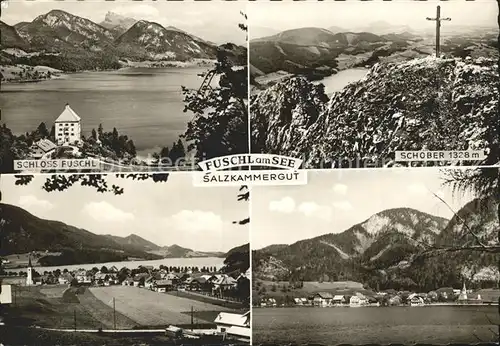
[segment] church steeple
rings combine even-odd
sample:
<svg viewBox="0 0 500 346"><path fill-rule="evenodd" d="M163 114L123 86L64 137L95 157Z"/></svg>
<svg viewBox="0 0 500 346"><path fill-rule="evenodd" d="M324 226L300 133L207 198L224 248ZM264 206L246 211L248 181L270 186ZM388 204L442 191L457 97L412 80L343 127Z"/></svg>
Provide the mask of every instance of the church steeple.
<svg viewBox="0 0 500 346"><path fill-rule="evenodd" d="M33 279L33 269L31 259L31 253L29 256L27 271L26 284L28 286L30 286L34 284Z"/></svg>
<svg viewBox="0 0 500 346"><path fill-rule="evenodd" d="M464 279L463 286L463 287L459 295L458 300L462 301L467 300L468 300L467 293L466 284L465 286L465 281Z"/></svg>

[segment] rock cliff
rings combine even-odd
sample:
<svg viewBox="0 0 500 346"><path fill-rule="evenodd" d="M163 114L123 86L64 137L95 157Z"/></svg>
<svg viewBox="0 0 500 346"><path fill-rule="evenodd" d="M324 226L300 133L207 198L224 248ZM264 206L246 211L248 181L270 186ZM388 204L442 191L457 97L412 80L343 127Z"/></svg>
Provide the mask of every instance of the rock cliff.
<svg viewBox="0 0 500 346"><path fill-rule="evenodd" d="M258 152L276 153L304 158L306 168L345 166L348 160L370 160L385 164L394 159L394 152L398 150L446 150L487 149L493 141L498 141L492 129L498 110L498 81L497 62L492 59L439 59L428 57L401 63L376 64L362 80L350 84L341 91L334 94L328 102L321 86L316 86L301 77L292 78L276 85L254 96L251 104L252 130L252 151Z"/></svg>

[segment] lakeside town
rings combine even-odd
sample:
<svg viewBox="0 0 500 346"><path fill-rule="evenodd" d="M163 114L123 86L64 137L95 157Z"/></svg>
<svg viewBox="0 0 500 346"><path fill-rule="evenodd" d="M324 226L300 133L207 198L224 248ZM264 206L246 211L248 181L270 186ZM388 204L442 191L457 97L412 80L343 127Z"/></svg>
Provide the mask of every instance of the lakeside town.
<svg viewBox="0 0 500 346"><path fill-rule="evenodd" d="M260 292L261 298L257 297L253 299L253 307L290 307L294 306L315 307L372 307L395 306L406 306L417 307L431 305L498 305L498 300L500 296L500 292L499 288L467 289L465 282L461 289L449 287L443 287L426 293L422 292L414 292L405 290L399 291L392 289L377 292L367 289L361 288L342 289L331 292L321 291L309 294L303 293L295 293L287 294L288 289L284 284L280 289L280 295L268 295ZM257 286L263 287L261 283L257 283ZM274 292L276 292L276 285L274 285Z"/></svg>
<svg viewBox="0 0 500 346"><path fill-rule="evenodd" d="M101 266L101 268L66 270L56 269L40 273L32 266L31 257L26 270L2 272L2 324L18 327L19 324L32 324L32 327L49 330L68 331L70 322L53 323L48 311L34 311L34 306L41 302L40 295L50 301L58 297L65 303L72 300L84 305L83 310L94 311L91 317L100 318L94 328L101 332L121 330L133 333L154 333L163 335L169 340L179 340L188 339L203 342L210 340L240 342L245 343L250 340L250 314L249 310L250 294L250 268L245 271L234 270L229 273L215 267L203 267L143 266L133 269ZM89 321L79 316L75 308L74 331L84 330L90 332ZM113 321L103 321L104 310L112 311ZM143 311L144 304L149 305L150 311ZM48 309L47 303L37 309ZM61 311L60 319L64 320L65 313ZM116 313L121 316L117 320Z"/></svg>
<svg viewBox="0 0 500 346"><path fill-rule="evenodd" d="M129 269L125 267L118 269L115 265L108 268L104 265L100 269L94 266L91 270L79 269L71 271L66 269L49 271L38 273L31 263L31 258L25 271L16 272L12 271L6 272L13 282L28 286L51 285L67 285L77 287L87 286L104 287L117 285L139 287L161 293L173 291L192 292L220 299L232 300L249 305L249 287L250 269L243 273L237 271L227 274L222 272L215 267L191 267L167 266L161 265L157 268L150 266L140 266L135 269Z"/></svg>

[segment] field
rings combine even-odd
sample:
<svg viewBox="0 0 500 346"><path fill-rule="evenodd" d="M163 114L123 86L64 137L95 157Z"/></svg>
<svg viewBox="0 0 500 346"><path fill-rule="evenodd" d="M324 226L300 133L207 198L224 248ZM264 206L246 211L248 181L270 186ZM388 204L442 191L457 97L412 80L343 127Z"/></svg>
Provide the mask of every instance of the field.
<svg viewBox="0 0 500 346"><path fill-rule="evenodd" d="M26 287L13 286L13 304L6 311L6 321L16 325L32 326L34 325L47 328L72 329L75 327L75 321L77 329L84 329L113 328L113 310L96 298L86 289L69 288L65 285L50 285L52 286ZM118 312L116 314L116 323L117 329L128 329L137 326L137 323Z"/></svg>
<svg viewBox="0 0 500 346"><path fill-rule="evenodd" d="M248 306L246 306L239 302L232 301L221 299L216 298L211 296L204 295L200 293L196 293L188 291L172 291L166 293L174 296L186 298L191 300L195 300L201 302L215 305L229 309L232 309L246 311Z"/></svg>
<svg viewBox="0 0 500 346"><path fill-rule="evenodd" d="M194 323L212 323L219 312L237 310L212 304L205 301L199 301L170 294L158 293L141 288L122 286L83 288L69 288L65 285L50 285L52 286L13 287L13 304L6 311L5 321L11 324L23 326L38 326L47 328L66 329L74 329L76 316L76 329L114 329L114 321L116 317L116 329L129 329L141 327L163 327L169 324L191 324L191 308L193 309ZM115 297L116 315L113 311L113 298Z"/></svg>
<svg viewBox="0 0 500 346"><path fill-rule="evenodd" d="M30 253L24 253L22 254L13 254L1 257L4 259L9 261L9 263L5 263L3 266L6 271L12 268L21 268L25 273L29 260ZM56 256L62 254L59 252L40 252L34 251L31 256L32 265L36 266L39 265L38 259L44 256L50 256L48 255Z"/></svg>
<svg viewBox="0 0 500 346"><path fill-rule="evenodd" d="M232 311L232 310L215 305L167 294L159 293L141 288L126 286L113 286L109 287L96 287L90 288L90 291L95 297L108 306L113 307L113 298L115 298L115 303L116 311L132 319L140 325L149 326L164 326L170 324L189 324L191 321L191 308L193 309L195 317L202 319L206 322L212 322L220 311Z"/></svg>

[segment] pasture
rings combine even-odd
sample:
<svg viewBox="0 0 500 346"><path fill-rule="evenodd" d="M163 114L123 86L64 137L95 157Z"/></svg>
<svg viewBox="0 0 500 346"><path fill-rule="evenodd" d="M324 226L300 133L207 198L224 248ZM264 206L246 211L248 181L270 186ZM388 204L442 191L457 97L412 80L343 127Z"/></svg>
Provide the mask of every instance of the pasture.
<svg viewBox="0 0 500 346"><path fill-rule="evenodd" d="M127 286L112 286L108 287L94 287L90 288L90 292L98 299L111 308L113 307L113 297L115 300L116 311L124 315L133 320L138 324L144 326L164 326L170 324L187 324L191 323L191 309L193 309L195 319L194 323L207 322L212 323L216 315L221 311L235 311L233 310L207 303L167 294L154 292L147 289Z"/></svg>
<svg viewBox="0 0 500 346"><path fill-rule="evenodd" d="M70 288L66 285L49 285L51 286L13 287L13 304L6 309L6 320L14 324L22 326L31 326L35 325L47 328L74 329L76 321L76 327L80 329L97 329L99 328L110 329L114 327L114 316L112 308L96 298L86 288ZM118 312L116 314L116 325L117 329L129 329L137 326L136 322Z"/></svg>

